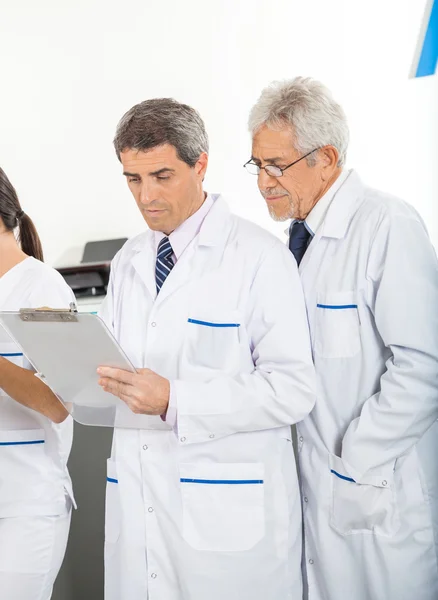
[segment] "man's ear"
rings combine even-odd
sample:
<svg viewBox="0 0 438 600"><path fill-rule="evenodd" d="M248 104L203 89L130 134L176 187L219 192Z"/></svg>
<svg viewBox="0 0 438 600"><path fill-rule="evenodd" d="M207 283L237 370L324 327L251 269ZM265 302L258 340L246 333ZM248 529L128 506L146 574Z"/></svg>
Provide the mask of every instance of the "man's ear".
<svg viewBox="0 0 438 600"><path fill-rule="evenodd" d="M329 145L324 147L319 150L319 159L322 167L321 170L321 176L324 181L329 181L338 167L339 155L338 150L333 146Z"/></svg>
<svg viewBox="0 0 438 600"><path fill-rule="evenodd" d="M204 151L199 157L194 167L197 175L201 178L202 182L204 180L206 173L208 165L208 154Z"/></svg>

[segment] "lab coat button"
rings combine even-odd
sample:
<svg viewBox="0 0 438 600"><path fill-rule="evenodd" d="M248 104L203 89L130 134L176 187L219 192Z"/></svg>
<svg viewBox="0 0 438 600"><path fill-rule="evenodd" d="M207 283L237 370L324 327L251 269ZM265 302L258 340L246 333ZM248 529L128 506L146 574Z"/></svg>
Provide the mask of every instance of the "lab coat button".
<svg viewBox="0 0 438 600"><path fill-rule="evenodd" d="M301 435L299 438L299 442L301 442L301 444L304 440L304 439Z"/></svg>
<svg viewBox="0 0 438 600"><path fill-rule="evenodd" d="M149 447L145 444L144 446L143 444L143 450L147 450L148 448Z"/></svg>
<svg viewBox="0 0 438 600"><path fill-rule="evenodd" d="M215 435L214 434L210 434L209 437L211 439L215 438Z"/></svg>
<svg viewBox="0 0 438 600"><path fill-rule="evenodd" d="M387 481L385 480L383 481L382 482L382 486L386 486L387 485Z"/></svg>
<svg viewBox="0 0 438 600"><path fill-rule="evenodd" d="M149 507L148 510L149 513L151 513L155 510L151 507Z"/></svg>
<svg viewBox="0 0 438 600"><path fill-rule="evenodd" d="M186 440L186 438L185 437L181 437L180 440L181 442L185 442Z"/></svg>
<svg viewBox="0 0 438 600"><path fill-rule="evenodd" d="M155 579L157 576L157 574L156 573L152 573L151 576L151 578Z"/></svg>
<svg viewBox="0 0 438 600"><path fill-rule="evenodd" d="M304 497L304 502L307 503L308 502L308 498L306 497Z"/></svg>
<svg viewBox="0 0 438 600"><path fill-rule="evenodd" d="M314 563L314 561L315 560L311 559L309 560L309 564L313 565Z"/></svg>
<svg viewBox="0 0 438 600"><path fill-rule="evenodd" d="M156 322L152 322L151 325L152 327L156 327L157 323Z"/></svg>

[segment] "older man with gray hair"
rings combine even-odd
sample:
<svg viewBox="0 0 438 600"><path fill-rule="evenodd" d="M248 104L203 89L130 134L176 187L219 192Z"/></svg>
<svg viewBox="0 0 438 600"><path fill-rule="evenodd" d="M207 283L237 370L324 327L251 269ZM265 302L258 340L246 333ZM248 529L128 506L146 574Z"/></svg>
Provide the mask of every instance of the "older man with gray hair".
<svg viewBox="0 0 438 600"><path fill-rule="evenodd" d="M319 388L315 410L297 427L302 483L307 598L311 600L436 600L438 596L438 275L436 256L421 218L408 203L365 186L356 173L345 168L349 134L345 114L326 87L314 80L299 77L291 81L275 83L264 90L250 114L249 125L252 136L252 156L245 167L258 177L258 185L274 220L291 220L288 245L298 264L305 294Z"/></svg>

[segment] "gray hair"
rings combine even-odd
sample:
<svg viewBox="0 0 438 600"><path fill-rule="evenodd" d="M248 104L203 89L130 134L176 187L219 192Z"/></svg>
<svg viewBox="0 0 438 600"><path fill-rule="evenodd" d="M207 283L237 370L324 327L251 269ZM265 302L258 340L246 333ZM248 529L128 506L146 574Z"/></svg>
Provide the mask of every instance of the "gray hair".
<svg viewBox="0 0 438 600"><path fill-rule="evenodd" d="M208 138L203 121L196 110L171 98L158 98L144 101L134 106L123 116L118 125L113 143L119 160L121 152L131 149L145 151L166 144L174 146L179 158L190 166L194 166L203 152L208 153L209 146Z"/></svg>
<svg viewBox="0 0 438 600"><path fill-rule="evenodd" d="M344 166L349 140L349 130L345 113L341 107L333 98L329 89L321 83L311 78L297 77L292 80L274 82L263 90L259 99L252 109L249 118L249 129L253 137L261 127L265 125L274 130L281 129L286 125L290 127L293 135L295 149L304 155L314 149L329 145L333 146L338 150L339 156L338 166ZM316 159L312 154L307 160L309 165L315 165Z"/></svg>

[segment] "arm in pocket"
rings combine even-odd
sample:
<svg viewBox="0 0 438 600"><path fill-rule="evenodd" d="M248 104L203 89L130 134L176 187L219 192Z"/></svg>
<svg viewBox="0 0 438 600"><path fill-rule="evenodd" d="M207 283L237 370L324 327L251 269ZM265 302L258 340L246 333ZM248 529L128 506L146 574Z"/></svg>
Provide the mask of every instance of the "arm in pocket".
<svg viewBox="0 0 438 600"><path fill-rule="evenodd" d="M343 535L348 535L359 532L373 532L377 535L392 536L399 526L399 518L395 500L392 477L387 479L373 475L364 477L360 484L347 474L352 472L351 466L346 463L336 456L330 454L331 488L331 500L330 521L333 528Z"/></svg>
<svg viewBox="0 0 438 600"><path fill-rule="evenodd" d="M438 418L438 270L436 256L423 225L412 209L412 214L384 218L378 230L370 252L368 277L372 291L371 307L377 328L385 346L391 350L392 355L387 362L386 369L380 381L380 391L366 401L359 417L350 424L342 442L342 458L355 468L355 480L360 481L366 474L389 475L394 461L412 448Z"/></svg>

